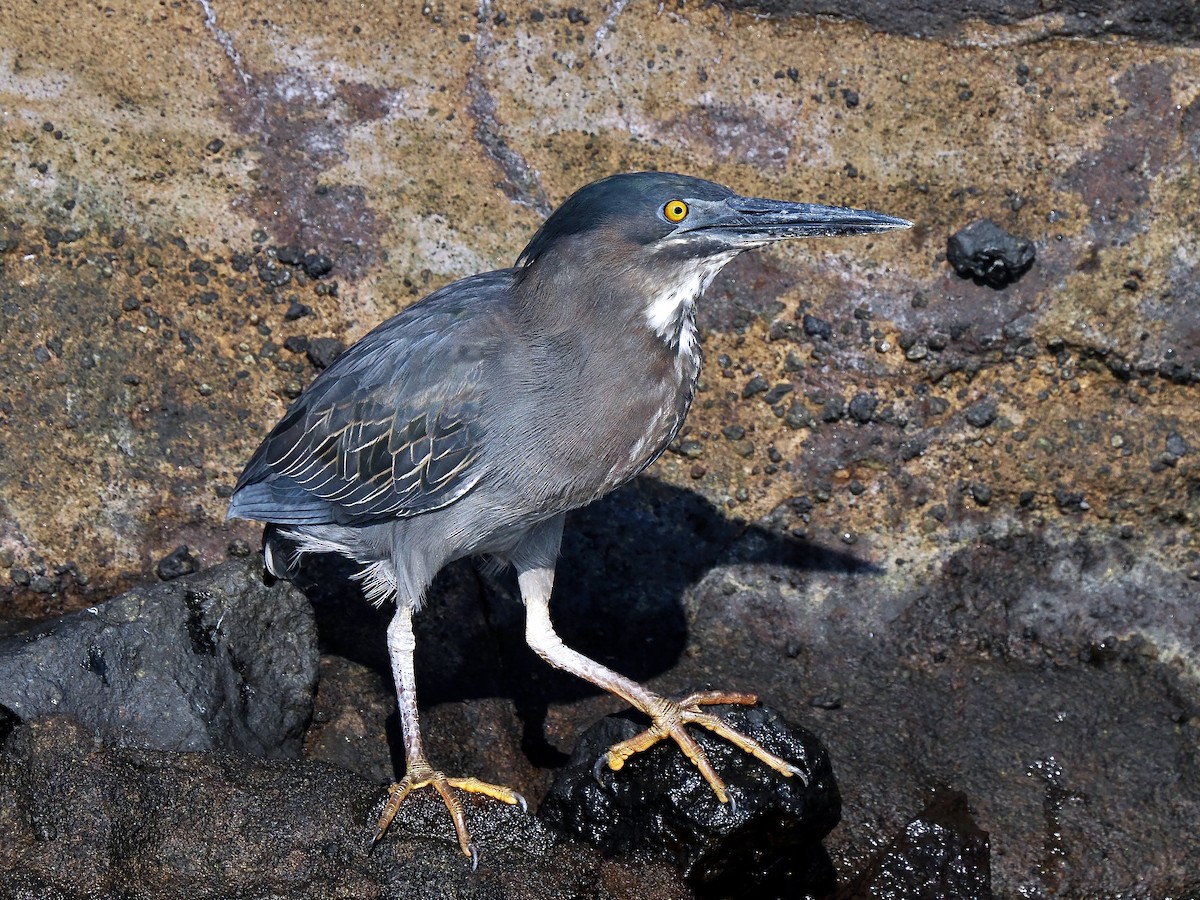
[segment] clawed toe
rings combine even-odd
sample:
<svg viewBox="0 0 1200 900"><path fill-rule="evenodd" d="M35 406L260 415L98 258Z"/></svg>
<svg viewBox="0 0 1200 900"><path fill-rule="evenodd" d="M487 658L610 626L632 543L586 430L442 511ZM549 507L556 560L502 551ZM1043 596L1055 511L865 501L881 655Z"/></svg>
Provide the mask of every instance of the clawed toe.
<svg viewBox="0 0 1200 900"><path fill-rule="evenodd" d="M528 812L528 804L521 794L510 788L485 782L475 778L448 778L421 761L409 767L404 779L388 787L388 798L379 818L370 847L374 847L383 837L404 801L413 791L431 787L438 793L451 816L461 852L472 861L472 872L478 864L478 852L471 842L462 806L452 789L483 795L521 808L522 812Z"/></svg>
<svg viewBox="0 0 1200 900"><path fill-rule="evenodd" d="M652 724L647 730L614 745L597 760L593 773L598 780L604 763L612 770L619 770L629 758L667 738L672 739L699 770L721 802L733 802L724 782L716 772L704 751L683 726L690 724L699 725L727 740L785 777L798 776L806 786L809 780L799 768L769 751L757 741L731 727L715 714L703 711L700 707L721 704L754 705L758 699L752 694L706 691L691 694L677 702L660 699L655 708L645 711L651 716Z"/></svg>

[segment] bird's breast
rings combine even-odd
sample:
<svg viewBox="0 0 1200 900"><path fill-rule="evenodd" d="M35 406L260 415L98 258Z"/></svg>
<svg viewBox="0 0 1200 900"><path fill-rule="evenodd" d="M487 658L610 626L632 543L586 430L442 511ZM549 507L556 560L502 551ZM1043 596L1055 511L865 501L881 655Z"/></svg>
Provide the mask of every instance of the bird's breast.
<svg viewBox="0 0 1200 900"><path fill-rule="evenodd" d="M532 449L511 460L517 478L537 501L560 511L585 505L632 479L663 452L680 428L692 401L700 363L698 348L671 347L647 330L645 342L631 341L620 351L574 347L571 355L560 355L539 380L536 404L519 417L528 437L510 442Z"/></svg>

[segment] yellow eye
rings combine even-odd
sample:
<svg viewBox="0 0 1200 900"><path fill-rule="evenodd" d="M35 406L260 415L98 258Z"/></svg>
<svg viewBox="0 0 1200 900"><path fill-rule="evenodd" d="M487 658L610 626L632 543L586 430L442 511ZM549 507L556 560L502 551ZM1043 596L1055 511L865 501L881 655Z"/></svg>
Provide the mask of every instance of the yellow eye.
<svg viewBox="0 0 1200 900"><path fill-rule="evenodd" d="M687 215L689 210L687 204L681 200L671 200L664 205L663 210L663 215L670 223L677 223L682 221Z"/></svg>

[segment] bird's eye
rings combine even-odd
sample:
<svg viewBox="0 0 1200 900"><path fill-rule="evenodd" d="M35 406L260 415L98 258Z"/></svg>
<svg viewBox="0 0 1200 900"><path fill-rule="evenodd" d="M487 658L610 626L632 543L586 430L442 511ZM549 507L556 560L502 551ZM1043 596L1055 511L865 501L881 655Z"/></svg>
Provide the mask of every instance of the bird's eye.
<svg viewBox="0 0 1200 900"><path fill-rule="evenodd" d="M663 215L670 223L679 223L688 215L688 206L683 200L671 200L664 205L663 210Z"/></svg>

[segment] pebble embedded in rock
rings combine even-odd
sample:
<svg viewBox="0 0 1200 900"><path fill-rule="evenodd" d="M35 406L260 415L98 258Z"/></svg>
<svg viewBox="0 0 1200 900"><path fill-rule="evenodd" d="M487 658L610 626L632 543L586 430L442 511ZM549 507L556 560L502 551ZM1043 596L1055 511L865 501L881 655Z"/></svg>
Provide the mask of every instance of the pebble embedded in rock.
<svg viewBox="0 0 1200 900"><path fill-rule="evenodd" d="M867 424L874 416L879 403L878 398L875 394L866 392L858 392L851 400L848 408L851 418L859 424Z"/></svg>
<svg viewBox="0 0 1200 900"><path fill-rule="evenodd" d="M312 278L320 278L328 274L333 269L333 262L329 257L323 254L314 253L306 255L303 259L302 266L305 274Z"/></svg>
<svg viewBox="0 0 1200 900"><path fill-rule="evenodd" d="M964 417L969 424L977 428L983 428L988 426L996 419L998 408L996 401L989 397L985 397L968 407L964 413Z"/></svg>
<svg viewBox="0 0 1200 900"><path fill-rule="evenodd" d="M807 313L803 315L802 322L803 329L806 335L810 337L815 337L825 340L829 340L832 336L832 327L829 322Z"/></svg>

